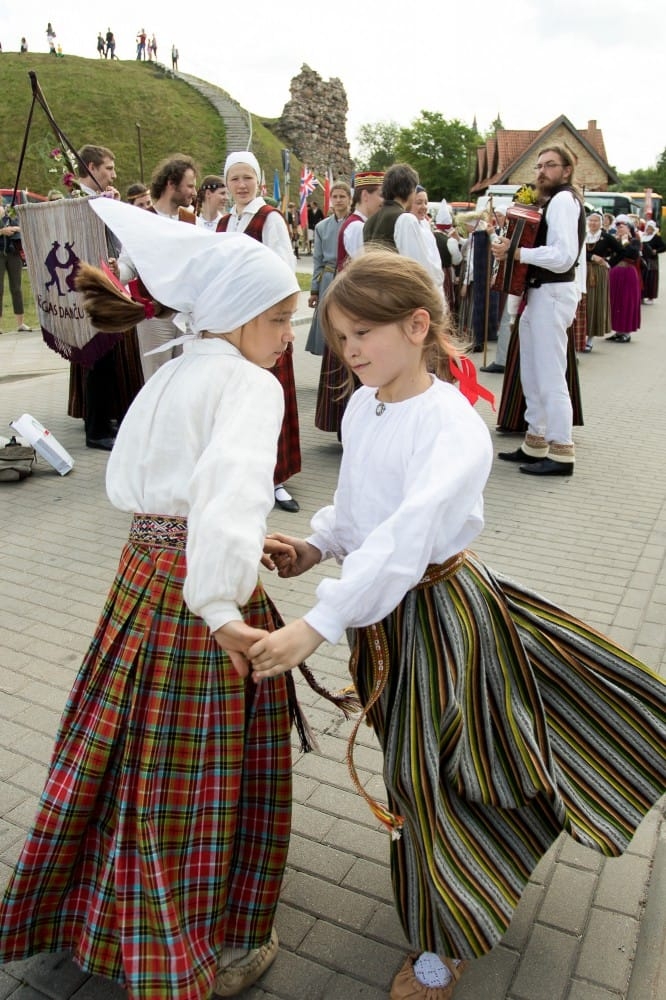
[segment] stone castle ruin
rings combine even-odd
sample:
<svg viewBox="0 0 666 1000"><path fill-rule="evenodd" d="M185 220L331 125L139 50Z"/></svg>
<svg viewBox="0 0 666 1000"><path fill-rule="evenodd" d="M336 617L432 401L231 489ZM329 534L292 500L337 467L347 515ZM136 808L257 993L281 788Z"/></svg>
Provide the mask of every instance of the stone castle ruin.
<svg viewBox="0 0 666 1000"><path fill-rule="evenodd" d="M326 82L315 70L303 63L300 73L292 79L290 87L291 99L285 104L281 116L275 124L274 129L302 162L313 168L319 176L330 168L334 178L343 177L349 180L353 167L346 132L346 122L348 107L346 92L340 79L332 78Z"/></svg>

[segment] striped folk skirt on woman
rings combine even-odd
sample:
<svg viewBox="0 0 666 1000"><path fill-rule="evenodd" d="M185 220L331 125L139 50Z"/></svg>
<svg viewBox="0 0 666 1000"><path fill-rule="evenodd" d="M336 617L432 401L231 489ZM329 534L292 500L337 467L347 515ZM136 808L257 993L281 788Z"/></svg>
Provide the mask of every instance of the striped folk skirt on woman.
<svg viewBox="0 0 666 1000"><path fill-rule="evenodd" d="M610 857L625 850L639 822L666 789L666 684L610 640L536 594L495 573L467 552L453 572L439 574L436 566L384 622L351 633L352 671L363 705L374 701L367 713L383 749L389 813L401 833L391 841L392 877L397 911L412 948L454 958L482 956L501 939L534 867L562 831Z"/></svg>
<svg viewBox="0 0 666 1000"><path fill-rule="evenodd" d="M256 949L269 941L286 862L291 820L291 763L289 698L285 676L257 684L239 677L201 619L192 615L183 602L186 524L183 518L136 518L96 633L66 707L37 815L0 908L0 959L8 961L44 951L69 950L82 969L118 980L135 1000L209 1000L222 948ZM248 624L273 631L279 621L260 584L241 613Z"/></svg>

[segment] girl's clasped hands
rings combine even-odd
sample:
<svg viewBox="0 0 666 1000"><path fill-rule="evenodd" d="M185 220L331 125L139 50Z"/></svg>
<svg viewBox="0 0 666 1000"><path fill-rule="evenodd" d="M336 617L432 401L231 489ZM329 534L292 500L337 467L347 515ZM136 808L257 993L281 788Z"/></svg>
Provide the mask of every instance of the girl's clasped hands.
<svg viewBox="0 0 666 1000"><path fill-rule="evenodd" d="M322 636L301 618L272 633L251 628L241 621L232 621L215 632L216 642L227 652L236 671L245 678L251 671L254 682L280 674L300 664L324 641ZM262 565L283 578L295 577L307 571L321 560L321 552L305 540L276 533L265 538Z"/></svg>

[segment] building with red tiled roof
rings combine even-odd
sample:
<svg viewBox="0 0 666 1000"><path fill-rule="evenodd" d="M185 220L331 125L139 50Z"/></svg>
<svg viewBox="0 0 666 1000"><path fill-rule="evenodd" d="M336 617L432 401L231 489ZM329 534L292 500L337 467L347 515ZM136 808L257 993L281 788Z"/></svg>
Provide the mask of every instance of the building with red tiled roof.
<svg viewBox="0 0 666 1000"><path fill-rule="evenodd" d="M532 183L534 179L534 165L539 150L550 144L568 146L576 158L575 178L579 186L585 190L606 191L609 185L617 183L619 179L607 161L603 135L595 120L589 120L587 128L577 130L566 116L562 115L539 130L514 130L498 128L494 136L488 139L484 145L477 148L476 172L470 193L482 196L490 185Z"/></svg>

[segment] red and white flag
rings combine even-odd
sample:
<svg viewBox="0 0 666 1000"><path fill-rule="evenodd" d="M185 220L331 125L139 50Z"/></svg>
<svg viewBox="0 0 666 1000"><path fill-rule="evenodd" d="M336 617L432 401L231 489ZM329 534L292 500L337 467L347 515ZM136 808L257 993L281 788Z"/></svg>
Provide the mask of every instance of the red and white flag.
<svg viewBox="0 0 666 1000"><path fill-rule="evenodd" d="M299 211L301 228L306 232L308 228L307 200L314 191L318 184L313 172L307 165L303 164L301 171L299 194Z"/></svg>

